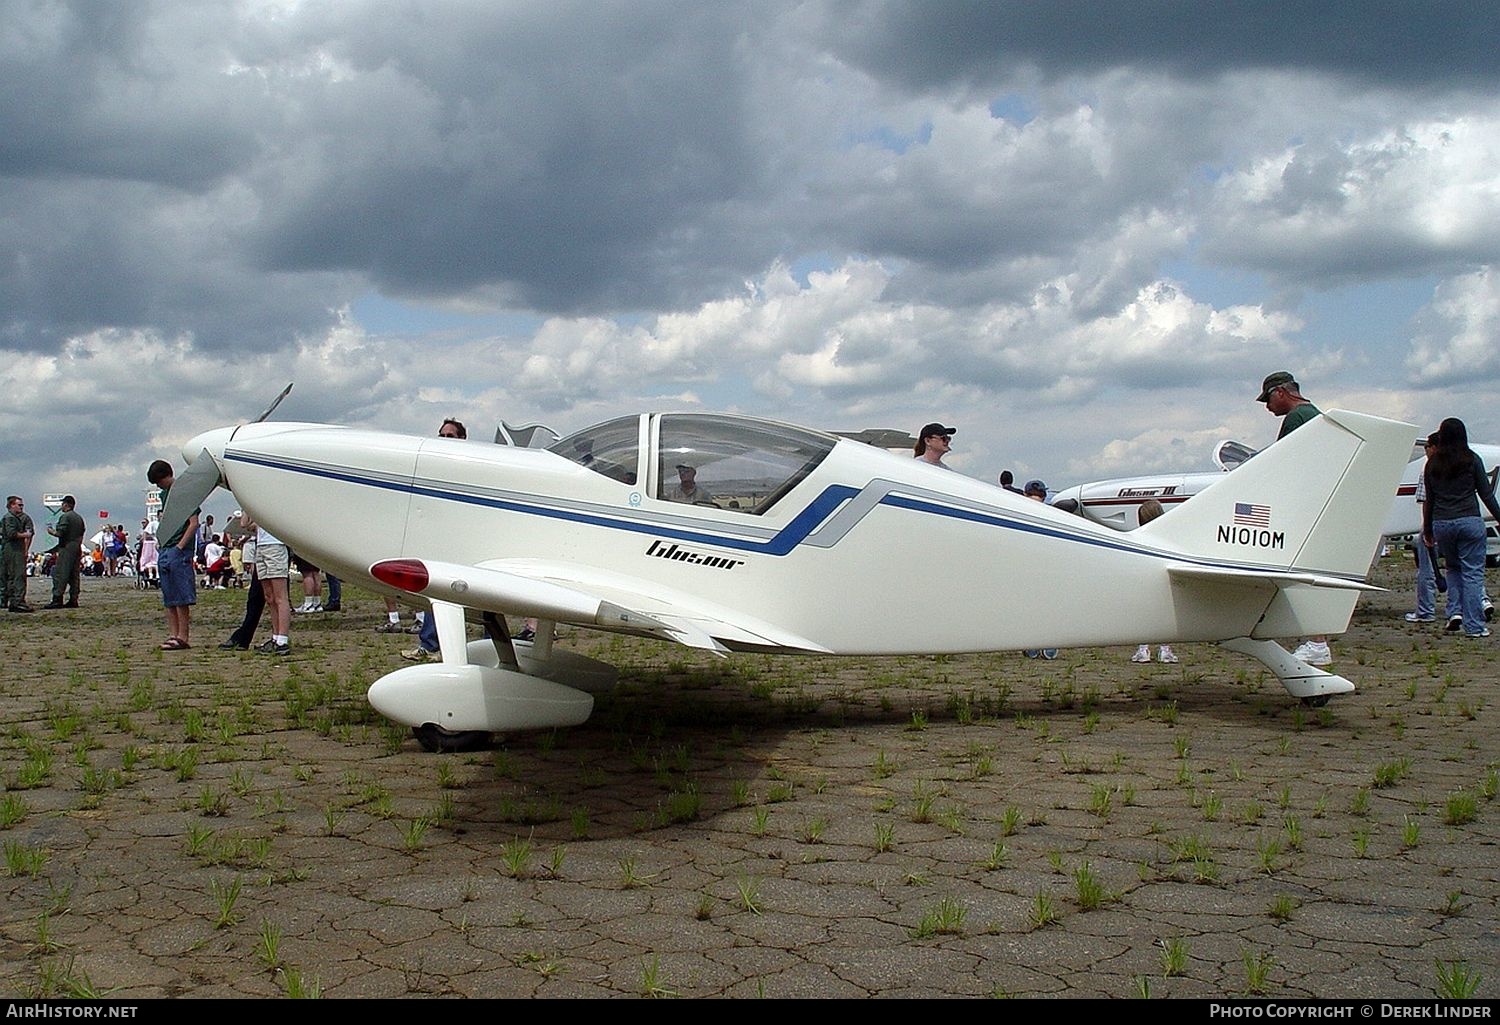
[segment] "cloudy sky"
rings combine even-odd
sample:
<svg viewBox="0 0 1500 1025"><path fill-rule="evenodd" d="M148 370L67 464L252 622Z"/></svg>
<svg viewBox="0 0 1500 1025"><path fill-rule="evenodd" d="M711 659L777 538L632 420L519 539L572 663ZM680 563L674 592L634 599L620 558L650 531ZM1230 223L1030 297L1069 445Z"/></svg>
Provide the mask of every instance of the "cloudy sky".
<svg viewBox="0 0 1500 1025"><path fill-rule="evenodd" d="M0 478L38 511L43 491L75 491L83 511L139 517L146 465L202 429L256 415L288 380L297 384L279 416L430 432L449 414L487 435L499 419L545 422L564 432L639 409L732 410L833 429L957 424L954 467L989 480L1006 467L1054 485L1160 469L1206 469L1218 438L1268 444L1278 425L1253 399L1266 372L1293 369L1314 401L1409 419L1430 430L1446 414L1465 418L1476 441L1500 441L1500 8L1492 3L1105 0L1067 3L851 0L415 2L0 0Z"/></svg>

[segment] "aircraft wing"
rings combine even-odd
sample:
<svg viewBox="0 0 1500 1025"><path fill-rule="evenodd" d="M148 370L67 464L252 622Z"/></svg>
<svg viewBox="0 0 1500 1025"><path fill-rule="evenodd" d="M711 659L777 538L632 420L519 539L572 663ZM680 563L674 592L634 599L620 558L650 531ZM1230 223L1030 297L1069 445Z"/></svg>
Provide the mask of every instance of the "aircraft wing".
<svg viewBox="0 0 1500 1025"><path fill-rule="evenodd" d="M666 590L655 583L573 565L536 560L500 560L472 566L422 559L398 559L378 563L370 569L375 579L430 599L506 614L656 636L723 655L729 651L725 643L827 654L831 650L782 628L729 609Z"/></svg>

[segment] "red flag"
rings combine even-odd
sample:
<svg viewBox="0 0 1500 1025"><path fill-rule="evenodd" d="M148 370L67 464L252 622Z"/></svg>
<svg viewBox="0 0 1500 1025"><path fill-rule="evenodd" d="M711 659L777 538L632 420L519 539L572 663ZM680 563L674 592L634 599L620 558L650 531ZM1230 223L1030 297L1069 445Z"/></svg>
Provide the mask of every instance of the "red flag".
<svg viewBox="0 0 1500 1025"><path fill-rule="evenodd" d="M106 510L100 510L98 513L98 517L101 519L105 519L109 518L109 512Z"/></svg>

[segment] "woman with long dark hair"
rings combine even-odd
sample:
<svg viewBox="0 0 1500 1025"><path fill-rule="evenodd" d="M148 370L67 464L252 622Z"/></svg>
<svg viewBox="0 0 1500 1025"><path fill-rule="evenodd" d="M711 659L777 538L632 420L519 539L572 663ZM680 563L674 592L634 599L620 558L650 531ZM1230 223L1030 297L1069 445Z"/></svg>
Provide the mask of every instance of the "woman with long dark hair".
<svg viewBox="0 0 1500 1025"><path fill-rule="evenodd" d="M1470 448L1465 424L1455 417L1442 421L1437 436L1437 450L1428 460L1424 473L1426 491L1423 532L1425 543L1434 544L1448 562L1449 609L1461 615L1463 631L1470 637L1489 637L1482 609L1486 540L1480 502L1500 520L1500 508L1481 460Z"/></svg>

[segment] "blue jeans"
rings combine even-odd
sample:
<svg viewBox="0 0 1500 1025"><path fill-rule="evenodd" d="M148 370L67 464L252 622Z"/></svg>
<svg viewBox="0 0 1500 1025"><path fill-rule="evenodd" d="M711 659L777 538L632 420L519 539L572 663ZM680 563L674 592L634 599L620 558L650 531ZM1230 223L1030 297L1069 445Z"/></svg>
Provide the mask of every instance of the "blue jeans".
<svg viewBox="0 0 1500 1025"><path fill-rule="evenodd" d="M440 647L437 635L437 629L433 612L429 609L425 615L418 636L418 646L429 652L438 652Z"/></svg>
<svg viewBox="0 0 1500 1025"><path fill-rule="evenodd" d="M1438 520L1433 522L1433 534L1439 553L1446 559L1448 570L1448 608L1450 616L1457 614L1462 616L1463 628L1466 634L1477 635L1485 629L1483 605L1486 538L1482 519L1476 516L1446 520Z"/></svg>
<svg viewBox="0 0 1500 1025"><path fill-rule="evenodd" d="M1431 556L1423 539L1420 535L1414 539L1417 565L1416 590L1416 615L1427 618L1435 617L1436 588L1436 578Z"/></svg>

